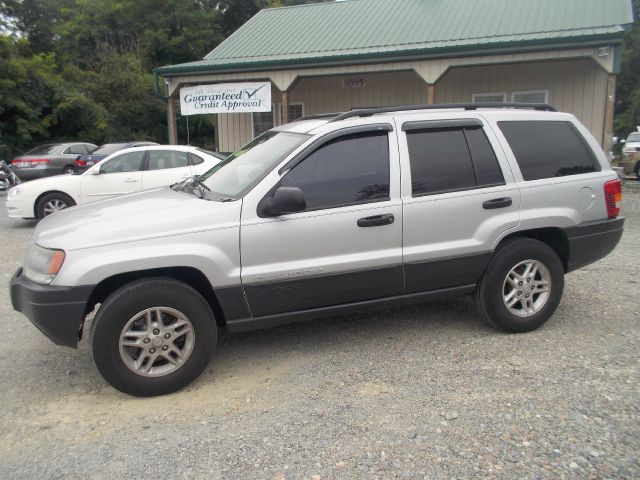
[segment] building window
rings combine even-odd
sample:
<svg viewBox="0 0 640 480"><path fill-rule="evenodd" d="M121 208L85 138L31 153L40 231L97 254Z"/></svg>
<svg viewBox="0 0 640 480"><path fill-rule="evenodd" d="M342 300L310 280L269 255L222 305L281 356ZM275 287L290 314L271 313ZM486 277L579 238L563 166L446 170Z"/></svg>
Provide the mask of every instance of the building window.
<svg viewBox="0 0 640 480"><path fill-rule="evenodd" d="M304 104L301 102L289 102L288 122L292 122L304 116ZM281 102L278 109L279 116L278 119L278 124L283 124L283 107Z"/></svg>
<svg viewBox="0 0 640 480"><path fill-rule="evenodd" d="M272 110L268 112L252 112L253 130L253 136L255 137L274 127L274 119L273 106Z"/></svg>
<svg viewBox="0 0 640 480"><path fill-rule="evenodd" d="M537 90L535 91L521 91L512 93L512 101L518 103L548 103L548 90Z"/></svg>
<svg viewBox="0 0 640 480"><path fill-rule="evenodd" d="M476 93L472 95L472 103L502 103L506 102L506 97L507 97L506 93Z"/></svg>

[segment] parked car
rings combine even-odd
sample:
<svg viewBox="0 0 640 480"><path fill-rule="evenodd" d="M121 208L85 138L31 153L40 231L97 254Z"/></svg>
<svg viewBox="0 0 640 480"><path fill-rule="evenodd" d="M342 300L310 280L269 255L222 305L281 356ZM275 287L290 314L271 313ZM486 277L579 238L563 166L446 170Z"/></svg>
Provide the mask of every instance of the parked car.
<svg viewBox="0 0 640 480"><path fill-rule="evenodd" d="M628 175L635 174L640 181L640 132L632 132L627 138L623 150L623 160L622 165L624 174Z"/></svg>
<svg viewBox="0 0 640 480"><path fill-rule="evenodd" d="M128 148L139 147L151 145L159 145L155 142L145 141L133 141L129 142L123 142L103 144L98 148L93 151L79 157L75 161L74 167L75 173L81 173L110 155L118 151Z"/></svg>
<svg viewBox="0 0 640 480"><path fill-rule="evenodd" d="M75 143L53 143L41 145L30 150L20 156L14 158L11 162L12 167L15 173L24 181L56 175L73 173L75 169L75 161L79 156L84 155L96 149L96 145L89 143L73 142Z"/></svg>
<svg viewBox="0 0 640 480"><path fill-rule="evenodd" d="M13 188L9 191L6 202L9 217L18 218L42 218L60 210L76 205L80 205L139 191L169 185L206 172L219 162L219 158L185 146L152 146L130 148L118 151L80 175L60 176L33 181Z"/></svg>
<svg viewBox="0 0 640 480"><path fill-rule="evenodd" d="M606 256L622 236L624 219L620 216L621 184L596 140L573 115L548 110L552 107L529 105L524 109L468 105L460 107L383 108L348 112L337 116L297 121L266 132L201 176L180 184L63 211L45 219L37 228L23 267L11 279L12 306L23 313L56 344L77 347L85 316L98 305L88 340L97 369L110 384L123 392L143 396L163 394L182 388L196 378L208 364L216 343L218 327L234 331L268 327L289 321L377 307L473 294L481 318L506 332L528 332L541 326L552 316L562 297L565 274Z"/></svg>

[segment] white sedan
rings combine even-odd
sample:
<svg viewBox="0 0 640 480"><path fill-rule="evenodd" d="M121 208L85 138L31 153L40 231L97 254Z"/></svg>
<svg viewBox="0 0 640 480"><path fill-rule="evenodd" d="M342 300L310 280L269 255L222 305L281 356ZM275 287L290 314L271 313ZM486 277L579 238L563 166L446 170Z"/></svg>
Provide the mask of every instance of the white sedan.
<svg viewBox="0 0 640 480"><path fill-rule="evenodd" d="M222 156L193 147L154 145L121 150L111 155L89 169L81 175L61 175L30 181L14 187L9 191L6 203L9 217L18 218L42 218L61 209L149 189L174 184L192 176L202 174L221 161Z"/></svg>

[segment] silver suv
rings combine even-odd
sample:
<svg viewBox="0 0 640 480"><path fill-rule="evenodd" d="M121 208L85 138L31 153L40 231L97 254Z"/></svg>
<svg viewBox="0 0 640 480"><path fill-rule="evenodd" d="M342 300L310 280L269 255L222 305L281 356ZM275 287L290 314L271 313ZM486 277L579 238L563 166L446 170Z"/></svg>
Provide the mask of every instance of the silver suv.
<svg viewBox="0 0 640 480"><path fill-rule="evenodd" d="M11 280L12 304L57 344L77 348L85 317L97 307L88 338L97 369L112 386L127 393L144 397L180 390L204 370L216 345L218 327L236 331L273 326L285 322L368 308L474 294L480 317L506 332L527 332L542 326L555 311L563 292L564 274L606 256L621 238L624 219L620 217L621 185L597 142L573 115L555 112L550 106L512 105L495 108L465 105L370 109L304 119L267 131L200 177L166 187L66 210L47 217L38 225L24 263Z"/></svg>

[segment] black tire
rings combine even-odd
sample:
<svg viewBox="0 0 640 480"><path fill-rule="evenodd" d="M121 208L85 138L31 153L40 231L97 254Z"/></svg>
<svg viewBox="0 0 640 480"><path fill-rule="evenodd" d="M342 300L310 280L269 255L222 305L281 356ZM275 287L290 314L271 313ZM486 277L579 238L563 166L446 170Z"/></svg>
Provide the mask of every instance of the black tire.
<svg viewBox="0 0 640 480"><path fill-rule="evenodd" d="M73 174L75 171L75 167L71 165L67 165L63 168L62 173L63 174Z"/></svg>
<svg viewBox="0 0 640 480"><path fill-rule="evenodd" d="M217 328L214 315L208 303L196 290L184 283L175 280L163 278L151 278L133 282L123 286L110 295L101 306L94 319L90 336L90 349L96 367L105 380L118 390L131 395L146 397L166 394L182 389L198 377L206 367L216 346L217 338ZM192 324L194 336L193 349L184 362L169 373L157 376L145 376L132 370L124 361L120 351L120 336L131 319L141 312L153 307L167 307L181 312ZM160 362L165 361L158 356Z"/></svg>
<svg viewBox="0 0 640 480"><path fill-rule="evenodd" d="M564 286L564 268L558 256L552 248L540 241L528 238L514 238L507 240L500 245L491 259L475 291L475 302L480 315L488 323L494 327L510 333L520 333L532 331L543 325L552 315L556 309L561 299ZM551 279L549 293L546 301L537 312L524 317L515 315L509 311L503 299L506 277L515 266L527 260L535 260L543 264L547 269Z"/></svg>
<svg viewBox="0 0 640 480"><path fill-rule="evenodd" d="M638 161L635 166L635 170L634 171L637 179L640 180L640 161Z"/></svg>
<svg viewBox="0 0 640 480"><path fill-rule="evenodd" d="M65 194L60 192L52 192L47 194L40 198L36 206L36 218L41 219L54 212L49 212L47 206L53 202L60 202L65 205L60 208L65 209L76 205L72 198Z"/></svg>

